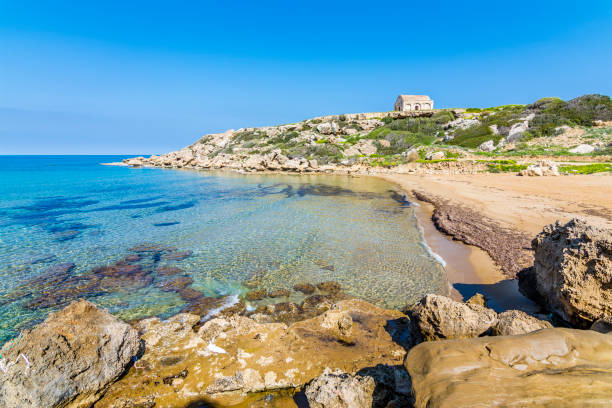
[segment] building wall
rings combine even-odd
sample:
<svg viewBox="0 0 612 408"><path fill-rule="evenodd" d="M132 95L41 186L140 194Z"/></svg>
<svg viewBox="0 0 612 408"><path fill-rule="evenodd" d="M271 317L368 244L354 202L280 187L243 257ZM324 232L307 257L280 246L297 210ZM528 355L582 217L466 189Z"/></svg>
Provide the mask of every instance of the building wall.
<svg viewBox="0 0 612 408"><path fill-rule="evenodd" d="M397 111L405 111L424 110L428 110L433 109L433 100L423 100L417 99L404 101L403 99L399 99L394 105L394 109Z"/></svg>

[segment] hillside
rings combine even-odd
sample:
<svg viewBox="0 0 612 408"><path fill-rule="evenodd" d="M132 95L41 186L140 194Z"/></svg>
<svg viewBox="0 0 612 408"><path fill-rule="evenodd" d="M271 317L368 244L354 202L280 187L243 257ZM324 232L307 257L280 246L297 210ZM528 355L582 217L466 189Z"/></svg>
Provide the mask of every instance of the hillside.
<svg viewBox="0 0 612 408"><path fill-rule="evenodd" d="M594 162L585 167L567 163L559 169L568 173L587 173L612 170L612 166L608 164L612 156L612 102L607 95L585 95L568 101L557 98L543 98L528 105L509 105L487 108L447 109L427 111L348 114L320 117L285 125L231 130L218 134L209 134L184 149L159 156L125 160L125 164L136 166L144 165L209 169L225 168L246 171L314 171L369 172L380 168L411 171L434 171L441 170L454 172L517 171L526 168L531 162L546 157L561 162L573 161Z"/></svg>

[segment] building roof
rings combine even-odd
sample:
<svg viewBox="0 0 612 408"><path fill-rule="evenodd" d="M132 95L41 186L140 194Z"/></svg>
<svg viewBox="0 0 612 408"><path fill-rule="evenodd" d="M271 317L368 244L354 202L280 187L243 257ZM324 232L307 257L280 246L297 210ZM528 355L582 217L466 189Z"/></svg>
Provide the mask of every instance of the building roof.
<svg viewBox="0 0 612 408"><path fill-rule="evenodd" d="M398 99L402 99L404 101L411 101L418 100L427 101L431 101L431 98L427 95L400 95L399 94Z"/></svg>

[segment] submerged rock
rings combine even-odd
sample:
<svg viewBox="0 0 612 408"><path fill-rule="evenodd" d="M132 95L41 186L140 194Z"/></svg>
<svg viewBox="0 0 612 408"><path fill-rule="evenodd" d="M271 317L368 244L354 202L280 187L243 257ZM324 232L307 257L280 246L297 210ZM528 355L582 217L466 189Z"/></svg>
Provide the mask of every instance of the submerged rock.
<svg viewBox="0 0 612 408"><path fill-rule="evenodd" d="M294 286L294 290L300 292L301 292L307 295L313 294L316 290L316 288L313 284L305 283L299 283Z"/></svg>
<svg viewBox="0 0 612 408"><path fill-rule="evenodd" d="M341 288L340 284L334 281L326 281L328 282L324 282L317 284L317 288L322 291L330 293L336 293L340 292Z"/></svg>
<svg viewBox="0 0 612 408"><path fill-rule="evenodd" d="M519 336L486 337L422 343L411 350L406 358L405 366L412 380L415 408L435 407L442 408L469 407L530 407L535 406L558 407L609 407L612 393L612 336L593 331L555 328L542 330Z"/></svg>
<svg viewBox="0 0 612 408"><path fill-rule="evenodd" d="M291 295L291 291L290 291L286 289L277 289L279 290L274 290L269 292L268 295L271 298L288 297Z"/></svg>
<svg viewBox="0 0 612 408"><path fill-rule="evenodd" d="M596 228L579 219L574 219L563 225L559 223L549 225L531 242L536 254L532 274L522 275L519 279L532 281L535 285L535 291L540 298L536 300L544 304L568 322L579 327L588 328L595 320L612 315L612 243L612 231Z"/></svg>
<svg viewBox="0 0 612 408"><path fill-rule="evenodd" d="M428 340L450 339L475 337L487 333L497 322L497 313L492 310L476 304L468 303L464 304L443 296L430 294L424 297L412 310L412 316L423 337Z"/></svg>
<svg viewBox="0 0 612 408"><path fill-rule="evenodd" d="M122 374L140 350L140 342L137 332L132 327L86 301L80 300L71 304L61 311L50 315L43 323L30 330L26 330L19 339L4 346L0 352L2 356L4 365L0 377L0 406L7 408L44 407L89 407L100 398L108 386Z"/></svg>

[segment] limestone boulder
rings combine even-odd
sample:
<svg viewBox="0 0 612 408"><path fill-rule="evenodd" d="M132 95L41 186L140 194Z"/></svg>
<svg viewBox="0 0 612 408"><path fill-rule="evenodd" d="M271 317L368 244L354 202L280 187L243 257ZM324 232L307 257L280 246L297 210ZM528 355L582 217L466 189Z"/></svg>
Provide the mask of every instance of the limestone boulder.
<svg viewBox="0 0 612 408"><path fill-rule="evenodd" d="M51 315L42 323L31 330L27 330L16 340L6 344L0 352L3 366L0 372L0 406L5 408L48 407L76 408L92 406L113 382L123 374L140 350L141 344L137 331L130 326L85 300L80 300L72 303L64 309Z"/></svg>
<svg viewBox="0 0 612 408"><path fill-rule="evenodd" d="M373 405L373 395L375 388L375 383L372 377L364 377L357 375L353 376L349 374L340 372L332 373L328 372L316 378L306 386L305 392L310 408L371 408Z"/></svg>
<svg viewBox="0 0 612 408"><path fill-rule="evenodd" d="M495 150L495 142L492 140L488 140L479 145L478 148L480 151L487 152L491 152Z"/></svg>
<svg viewBox="0 0 612 408"><path fill-rule="evenodd" d="M327 122L316 125L316 128L318 132L324 135L328 135L335 134L338 132L338 127L336 123L334 122Z"/></svg>
<svg viewBox="0 0 612 408"><path fill-rule="evenodd" d="M509 131L507 138L506 138L508 142L515 142L520 140L525 132L528 130L529 126L529 122L527 121L522 121L512 125Z"/></svg>
<svg viewBox="0 0 612 408"><path fill-rule="evenodd" d="M494 310L472 303L461 303L444 296L429 294L422 299L412 310L412 316L415 323L425 340L435 340L477 337L488 332L497 322L497 314Z"/></svg>
<svg viewBox="0 0 612 408"><path fill-rule="evenodd" d="M128 165L129 166L134 167L138 167L142 166L145 160L143 157L137 157L135 158L124 159L123 162L123 163Z"/></svg>
<svg viewBox="0 0 612 408"><path fill-rule="evenodd" d="M571 152L569 153L580 154L585 154L592 153L595 149L595 147L591 145L585 144L581 144L567 151Z"/></svg>
<svg viewBox="0 0 612 408"><path fill-rule="evenodd" d="M588 328L595 320L612 315L612 243L612 232L589 225L585 220L573 219L564 225L558 222L547 226L532 242L532 246L535 251L534 265L531 276L518 276L520 280L528 279L535 283L535 290L540 298L536 299L558 314L568 322L579 327Z"/></svg>
<svg viewBox="0 0 612 408"><path fill-rule="evenodd" d="M441 151L436 151L438 152L428 152L426 155L426 160L437 160L444 159L445 157L445 152Z"/></svg>
<svg viewBox="0 0 612 408"><path fill-rule="evenodd" d="M344 156L348 157L353 156L361 155L368 156L377 152L377 149L372 140L366 139L362 139L352 146L351 146L344 151Z"/></svg>
<svg viewBox="0 0 612 408"><path fill-rule="evenodd" d="M412 380L412 390L416 408L501 407L609 407L612 393L612 336L589 330L555 328L541 330L527 334L514 336L486 337L422 343L409 351L405 364Z"/></svg>
<svg viewBox="0 0 612 408"><path fill-rule="evenodd" d="M547 321L538 319L523 312L518 310L508 310L498 315L498 322L492 329L492 334L499 336L516 335L529 333L541 329L548 328L552 328L552 325Z"/></svg>
<svg viewBox="0 0 612 408"><path fill-rule="evenodd" d="M527 169L522 170L517 174L520 176L558 176L559 174L558 168L556 164L547 160L543 160L538 163L528 166Z"/></svg>

